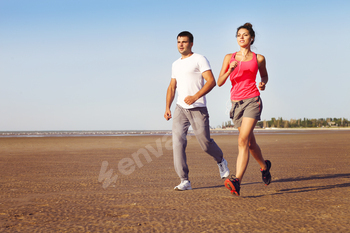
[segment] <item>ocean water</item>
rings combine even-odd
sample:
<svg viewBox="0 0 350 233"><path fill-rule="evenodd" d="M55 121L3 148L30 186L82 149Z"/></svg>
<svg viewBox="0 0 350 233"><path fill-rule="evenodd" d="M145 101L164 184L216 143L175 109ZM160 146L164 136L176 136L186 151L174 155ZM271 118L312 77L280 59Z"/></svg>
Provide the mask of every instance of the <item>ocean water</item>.
<svg viewBox="0 0 350 233"><path fill-rule="evenodd" d="M0 137L80 137L85 136L83 137L96 136L135 136L156 135L167 135L167 134L171 135L171 130L157 131L159 130L149 130L145 131L141 130L128 130L124 131L0 131Z"/></svg>
<svg viewBox="0 0 350 233"><path fill-rule="evenodd" d="M13 137L88 137L95 136L93 137L100 136L157 136L170 135L172 134L171 130L123 130L125 131L117 130L112 130L110 131L0 131L0 138ZM254 130L254 134L292 134L301 133L300 130L267 130L261 129L259 130ZM238 130L234 129L225 130L215 129L211 129L211 135L238 135ZM189 135L194 135L193 130L189 130ZM306 133L306 131L303 132Z"/></svg>
<svg viewBox="0 0 350 233"><path fill-rule="evenodd" d="M159 135L160 136L169 135L173 134L171 130L128 130L120 131L115 131L0 131L0 138L9 137L74 137L109 136L155 136ZM212 130L210 135L221 135L238 134L238 130ZM188 135L194 135L193 131L189 129Z"/></svg>

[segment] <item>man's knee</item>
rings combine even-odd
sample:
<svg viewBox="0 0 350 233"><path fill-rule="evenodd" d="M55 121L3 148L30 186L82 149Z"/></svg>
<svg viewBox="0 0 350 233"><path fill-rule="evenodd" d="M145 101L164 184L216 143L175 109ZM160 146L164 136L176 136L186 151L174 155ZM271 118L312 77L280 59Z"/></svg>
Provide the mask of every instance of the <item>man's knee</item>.
<svg viewBox="0 0 350 233"><path fill-rule="evenodd" d="M216 143L212 140L214 139L208 139L210 140L205 139L207 140L203 140L200 144L201 147L204 152L208 153L210 150L210 148Z"/></svg>
<svg viewBox="0 0 350 233"><path fill-rule="evenodd" d="M181 138L173 138L173 149L186 147L187 143L187 142L186 138L185 140L180 137Z"/></svg>
<svg viewBox="0 0 350 233"><path fill-rule="evenodd" d="M202 150L207 153L208 153L209 149L209 143L205 143L201 145Z"/></svg>
<svg viewBox="0 0 350 233"><path fill-rule="evenodd" d="M172 134L172 138L174 144L174 142L185 143L183 142L187 141L187 133L182 131L182 130L177 129L175 130L173 128Z"/></svg>

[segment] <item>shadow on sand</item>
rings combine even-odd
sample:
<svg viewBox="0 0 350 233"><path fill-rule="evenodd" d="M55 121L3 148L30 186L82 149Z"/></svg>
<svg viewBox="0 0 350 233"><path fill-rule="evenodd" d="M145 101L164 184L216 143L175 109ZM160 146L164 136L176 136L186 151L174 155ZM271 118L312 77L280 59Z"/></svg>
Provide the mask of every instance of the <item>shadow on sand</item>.
<svg viewBox="0 0 350 233"><path fill-rule="evenodd" d="M327 185L314 186L306 187L302 187L287 189L283 189L279 190L280 192L287 193L295 193L306 192L313 191L324 190L328 189L339 188L350 187L350 183L345 183L341 184Z"/></svg>
<svg viewBox="0 0 350 233"><path fill-rule="evenodd" d="M207 187L209 186L203 187L199 187L193 188L193 190L202 189L206 189L217 188L221 188L226 186L223 184L221 185L211 186Z"/></svg>
<svg viewBox="0 0 350 233"><path fill-rule="evenodd" d="M226 186L223 184L221 185L211 186L199 187L193 188L193 190L198 189L204 189L217 188L221 188ZM240 185L242 186L254 184L260 184L263 182L253 182L249 183L244 183Z"/></svg>
<svg viewBox="0 0 350 233"><path fill-rule="evenodd" d="M349 182L347 183L335 184L325 185L309 186L311 185L304 187L299 187L284 189L276 190L276 193L271 194L267 194L270 195L278 195L288 193L298 193L315 191L331 189L338 188L350 187L350 183ZM300 177L283 179L275 180L274 179L272 183L285 182L297 181L318 180L327 179L346 178L350 178L350 174L349 173L345 173L343 174L322 175L316 175L308 177ZM248 196L248 198L255 198L259 197L266 196L266 195L258 195L256 196Z"/></svg>
<svg viewBox="0 0 350 233"><path fill-rule="evenodd" d="M276 193L270 194L268 195L275 195L285 193L293 193L306 192L313 191L330 189L337 188L350 187L350 183L342 183L344 184L325 185L315 186L301 187L277 190ZM299 177L273 180L272 183L277 183L301 181L314 180L328 179L345 178L350 178L350 173L346 173L342 174L321 175L317 175L306 177ZM223 184L221 185L198 187L192 189L194 190L201 189L222 188L226 186ZM262 182L253 182L251 183L245 183L241 185L248 185L260 183ZM252 197L257 197L266 196L264 195L260 195L256 196L249 196Z"/></svg>
<svg viewBox="0 0 350 233"><path fill-rule="evenodd" d="M350 173L343 173L345 174L340 174L322 175L317 175L306 177L299 177L289 178L283 179L273 180L273 183L284 182L300 181L311 180L327 179L342 178L350 178Z"/></svg>

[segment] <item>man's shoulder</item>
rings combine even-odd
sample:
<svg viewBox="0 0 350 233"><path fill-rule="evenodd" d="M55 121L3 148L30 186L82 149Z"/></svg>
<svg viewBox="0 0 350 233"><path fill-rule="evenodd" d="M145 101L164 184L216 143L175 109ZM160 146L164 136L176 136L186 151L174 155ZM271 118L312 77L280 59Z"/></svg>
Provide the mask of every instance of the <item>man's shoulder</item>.
<svg viewBox="0 0 350 233"><path fill-rule="evenodd" d="M193 56L196 58L205 58L205 56L197 53L193 53Z"/></svg>
<svg viewBox="0 0 350 233"><path fill-rule="evenodd" d="M206 69L206 70L210 69L210 65L209 61L205 56L200 54L196 54L195 61L199 66ZM204 70L200 71L202 72L206 71Z"/></svg>
<svg viewBox="0 0 350 233"><path fill-rule="evenodd" d="M173 68L179 66L191 64L204 64L209 63L208 59L203 55L195 53L193 53L190 57L185 59L186 60L182 60L181 57L173 62L172 65Z"/></svg>
<svg viewBox="0 0 350 233"><path fill-rule="evenodd" d="M197 53L193 54L197 56L194 57L198 60L207 61L209 60L207 59L206 56L200 54L196 54Z"/></svg>
<svg viewBox="0 0 350 233"><path fill-rule="evenodd" d="M173 65L177 63L181 60L181 57L177 59L171 64Z"/></svg>

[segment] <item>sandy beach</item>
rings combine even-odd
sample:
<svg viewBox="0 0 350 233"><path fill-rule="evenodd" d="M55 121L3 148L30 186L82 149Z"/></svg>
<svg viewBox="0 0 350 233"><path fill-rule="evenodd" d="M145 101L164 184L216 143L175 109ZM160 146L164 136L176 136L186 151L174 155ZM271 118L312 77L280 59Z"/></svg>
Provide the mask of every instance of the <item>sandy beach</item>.
<svg viewBox="0 0 350 233"><path fill-rule="evenodd" d="M180 192L172 189L180 182L174 170L170 136L67 137L0 138L0 232L7 232L350 232L350 130L305 130L303 131L283 131L269 134L257 133L256 137L265 158L272 161L272 182L268 187L263 184L258 164L252 157L241 187L241 197L233 196L224 186L224 181L220 179L218 168L214 160L202 151L195 137L189 137L187 150L190 178L193 190ZM237 152L237 135L218 135L212 137L222 149L231 171L234 175ZM110 176L113 182L107 181Z"/></svg>

